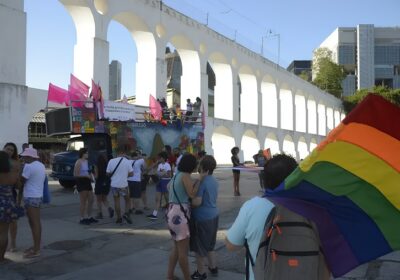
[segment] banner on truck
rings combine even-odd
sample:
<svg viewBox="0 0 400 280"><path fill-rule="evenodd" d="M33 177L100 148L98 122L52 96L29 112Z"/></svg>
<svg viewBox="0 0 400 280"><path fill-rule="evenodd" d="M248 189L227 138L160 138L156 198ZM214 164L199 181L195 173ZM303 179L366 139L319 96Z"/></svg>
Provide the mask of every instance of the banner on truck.
<svg viewBox="0 0 400 280"><path fill-rule="evenodd" d="M117 102L110 101L108 100L104 100L104 119L106 119L110 121L128 121L135 120L135 106L130 104Z"/></svg>

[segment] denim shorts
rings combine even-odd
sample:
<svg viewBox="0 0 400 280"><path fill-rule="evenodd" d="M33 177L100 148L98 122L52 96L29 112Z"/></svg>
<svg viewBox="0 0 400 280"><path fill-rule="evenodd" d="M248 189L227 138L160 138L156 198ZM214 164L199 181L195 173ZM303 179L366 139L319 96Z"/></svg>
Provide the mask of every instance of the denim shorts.
<svg viewBox="0 0 400 280"><path fill-rule="evenodd" d="M111 187L111 191L113 196L116 197L122 196L123 197L128 196L129 192L128 187L120 188Z"/></svg>
<svg viewBox="0 0 400 280"><path fill-rule="evenodd" d="M35 198L31 197L25 197L24 200L24 204L25 208L32 207L36 208L40 208L40 207L42 203L42 197Z"/></svg>

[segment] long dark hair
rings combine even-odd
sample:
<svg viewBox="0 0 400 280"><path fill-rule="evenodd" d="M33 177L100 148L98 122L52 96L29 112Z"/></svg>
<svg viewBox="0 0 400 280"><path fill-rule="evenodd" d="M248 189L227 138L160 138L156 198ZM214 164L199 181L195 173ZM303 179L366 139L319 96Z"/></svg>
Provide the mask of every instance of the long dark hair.
<svg viewBox="0 0 400 280"><path fill-rule="evenodd" d="M107 163L108 163L107 156L104 154L100 154L97 159L97 160L96 164L97 168L99 174L104 174L106 173Z"/></svg>
<svg viewBox="0 0 400 280"><path fill-rule="evenodd" d="M8 153L4 151L0 151L0 173L6 173L10 172L11 168L10 161Z"/></svg>
<svg viewBox="0 0 400 280"><path fill-rule="evenodd" d="M9 146L13 147L14 151L12 155L11 154L11 159L16 160L18 160L18 154L17 145L16 147L15 143L11 142L9 142L5 144L3 149L7 147L8 146Z"/></svg>

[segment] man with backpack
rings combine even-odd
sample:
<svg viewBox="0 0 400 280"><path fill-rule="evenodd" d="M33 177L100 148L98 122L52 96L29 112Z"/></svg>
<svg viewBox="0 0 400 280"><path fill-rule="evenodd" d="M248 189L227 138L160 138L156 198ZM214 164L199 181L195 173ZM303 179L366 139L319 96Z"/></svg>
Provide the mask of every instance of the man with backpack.
<svg viewBox="0 0 400 280"><path fill-rule="evenodd" d="M279 205L275 206L266 198L254 197L243 205L234 223L227 233L226 242L227 249L233 251L246 247L246 279L298 280L302 279L313 280L322 280L329 279L330 273L326 265L323 255L320 251L318 232L312 222L298 215ZM296 169L297 163L293 157L283 154L277 154L264 165L264 187L268 189L275 189L290 174Z"/></svg>

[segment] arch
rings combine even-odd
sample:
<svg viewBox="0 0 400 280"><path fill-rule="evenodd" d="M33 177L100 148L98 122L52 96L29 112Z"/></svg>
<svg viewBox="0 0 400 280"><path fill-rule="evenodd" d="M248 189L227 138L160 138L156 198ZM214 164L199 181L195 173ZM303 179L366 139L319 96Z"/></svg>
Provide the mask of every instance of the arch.
<svg viewBox="0 0 400 280"><path fill-rule="evenodd" d="M312 97L308 97L310 98L307 100L307 104L308 122L308 133L317 134L317 106L315 101Z"/></svg>
<svg viewBox="0 0 400 280"><path fill-rule="evenodd" d="M276 87L275 83L271 82L272 78L268 79L268 77L263 80L261 84L262 102L262 125L266 126L275 127L275 129L278 125L278 107Z"/></svg>
<svg viewBox="0 0 400 280"><path fill-rule="evenodd" d="M177 51L181 60L182 66L182 72L180 88L180 104L182 109L186 110L186 100L191 99L192 101L201 96L201 90L200 86L201 82L201 71L199 54L195 49L194 44L186 37L182 35L175 35L169 41L173 44Z"/></svg>
<svg viewBox="0 0 400 280"><path fill-rule="evenodd" d="M315 138L311 138L310 143L310 149L309 149L311 153L317 146L317 142Z"/></svg>
<svg viewBox="0 0 400 280"><path fill-rule="evenodd" d="M340 116L340 112L338 110L334 110L334 123L335 127L339 125L341 121Z"/></svg>
<svg viewBox="0 0 400 280"><path fill-rule="evenodd" d="M279 93L280 105L281 108L280 111L281 127L282 129L293 130L293 99L291 90L281 88Z"/></svg>
<svg viewBox="0 0 400 280"><path fill-rule="evenodd" d="M240 121L243 122L253 124L258 124L258 96L257 83L256 78L252 71L250 67L246 66L242 66L239 72L239 76L241 88L240 97Z"/></svg>
<svg viewBox="0 0 400 280"><path fill-rule="evenodd" d="M246 130L242 137L241 142L241 150L243 151L244 161L253 161L253 155L257 153L260 148L260 144L255 133L251 130Z"/></svg>
<svg viewBox="0 0 400 280"><path fill-rule="evenodd" d="M283 141L283 152L287 154L291 155L295 158L297 158L296 153L295 145L291 136L290 135L286 135Z"/></svg>
<svg viewBox="0 0 400 280"><path fill-rule="evenodd" d="M335 127L334 124L334 113L332 108L331 107L327 107L326 109L327 121L327 127L328 131L330 131Z"/></svg>
<svg viewBox="0 0 400 280"><path fill-rule="evenodd" d="M131 12L122 12L114 16L113 19L121 24L128 29L136 45L137 53L137 59L135 67L135 75L136 73L135 85L136 105L149 106L149 95L151 94L156 95L156 45L154 35L143 19Z"/></svg>
<svg viewBox="0 0 400 280"><path fill-rule="evenodd" d="M213 53L210 55L209 62L211 67L215 74L214 101L214 117L229 120L233 120L233 83L232 70L230 64L226 63L227 59L222 53Z"/></svg>
<svg viewBox="0 0 400 280"><path fill-rule="evenodd" d="M298 139L297 148L299 155L300 160L305 158L307 157L309 153L308 146L304 137L302 136Z"/></svg>
<svg viewBox="0 0 400 280"><path fill-rule="evenodd" d="M326 134L326 112L325 105L323 104L318 104L317 108L318 116L318 134L321 135L325 136Z"/></svg>
<svg viewBox="0 0 400 280"><path fill-rule="evenodd" d="M76 31L76 37L77 41L74 50L74 74L80 79L88 84L90 84L91 79L94 75L94 56L93 39L95 36L95 25L94 18L92 12L89 7L74 5L65 4L61 2L65 7L68 11L72 18L75 25Z"/></svg>
<svg viewBox="0 0 400 280"><path fill-rule="evenodd" d="M214 157L218 164L230 164L231 162L231 153L230 151L232 147L237 146L230 130L227 128L223 126L219 126L214 129L211 139L212 147L214 155Z"/></svg>
<svg viewBox="0 0 400 280"><path fill-rule="evenodd" d="M307 112L305 98L303 95L297 95L296 93L295 98L295 102L296 114L295 118L296 124L296 131L302 132L306 132L306 117Z"/></svg>
<svg viewBox="0 0 400 280"><path fill-rule="evenodd" d="M279 141L274 133L270 132L266 137L264 143L264 145L265 149L270 148L271 154L272 155L279 153L280 153Z"/></svg>

